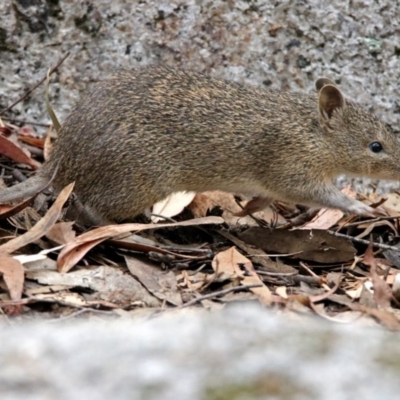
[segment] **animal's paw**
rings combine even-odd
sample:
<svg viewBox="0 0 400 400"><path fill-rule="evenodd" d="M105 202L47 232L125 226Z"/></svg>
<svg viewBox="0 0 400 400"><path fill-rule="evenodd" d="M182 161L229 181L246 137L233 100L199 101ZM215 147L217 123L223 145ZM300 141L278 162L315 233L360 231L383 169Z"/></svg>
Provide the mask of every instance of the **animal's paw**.
<svg viewBox="0 0 400 400"><path fill-rule="evenodd" d="M366 204L359 201L356 201L352 206L347 209L348 212L352 214L363 216L375 217L376 216L387 216L387 214L383 209L370 207Z"/></svg>

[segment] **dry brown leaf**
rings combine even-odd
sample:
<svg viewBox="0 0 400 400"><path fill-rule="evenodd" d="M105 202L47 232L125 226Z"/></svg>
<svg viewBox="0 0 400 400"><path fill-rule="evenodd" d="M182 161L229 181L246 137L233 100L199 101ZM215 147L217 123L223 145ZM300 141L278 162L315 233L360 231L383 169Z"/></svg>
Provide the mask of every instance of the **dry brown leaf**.
<svg viewBox="0 0 400 400"><path fill-rule="evenodd" d="M376 308L377 306L376 302L374 298L373 285L371 280L370 280L363 282L363 283L359 300L359 304L367 307L371 307Z"/></svg>
<svg viewBox="0 0 400 400"><path fill-rule="evenodd" d="M361 233L356 236L358 238L363 238L370 235L371 232L377 227L383 226L387 226L393 231L394 235L398 235L397 231L393 224L390 221L384 220L380 221L378 221L371 223L360 223L360 225L356 226L360 229L365 228L365 230Z"/></svg>
<svg viewBox="0 0 400 400"><path fill-rule="evenodd" d="M214 271L218 274L222 272L234 279L237 277L241 279L241 284L246 285L259 284L263 287L255 287L250 289L253 293L257 295L261 303L265 305L270 305L272 302L272 295L267 286L266 287L255 271L252 262L236 250L235 246L216 255L212 263Z"/></svg>
<svg viewBox="0 0 400 400"><path fill-rule="evenodd" d="M189 275L186 270L183 270L181 274L177 275L176 278L180 288L187 288L192 292L198 292L209 280L210 279L209 274L200 272L198 272Z"/></svg>
<svg viewBox="0 0 400 400"><path fill-rule="evenodd" d="M41 220L37 222L35 226L25 233L15 238L0 246L0 253L11 253L20 248L39 239L47 233L50 229L57 221L60 215L61 210L64 204L67 200L73 189L74 185L73 183L64 188L60 193L56 200L46 214Z"/></svg>
<svg viewBox="0 0 400 400"><path fill-rule="evenodd" d="M206 216L207 212L217 206L221 207L221 209L226 210L232 213L240 211L240 208L235 201L232 193L230 193L219 191L206 191L208 192L199 193L195 196L192 202L188 207L196 218Z"/></svg>
<svg viewBox="0 0 400 400"><path fill-rule="evenodd" d="M265 209L271 205L272 199L268 197L265 197L257 196L250 199L243 205L243 209L241 210L237 213L235 213L235 215L241 217L245 216L249 214L254 214Z"/></svg>
<svg viewBox="0 0 400 400"><path fill-rule="evenodd" d="M28 165L35 170L39 168L40 164L36 161L30 158L20 147L4 136L0 134L0 154L1 154L11 159L16 162Z"/></svg>
<svg viewBox="0 0 400 400"><path fill-rule="evenodd" d="M285 286L280 286L275 289L276 296L277 295L279 296L283 299L288 299L287 287Z"/></svg>
<svg viewBox="0 0 400 400"><path fill-rule="evenodd" d="M176 192L171 194L166 198L159 202L154 205L152 209L152 213L166 217L173 217L181 213L184 209L184 208L190 204L195 196L195 192ZM164 220L163 218L156 216L152 216L151 219L153 223Z"/></svg>
<svg viewBox="0 0 400 400"><path fill-rule="evenodd" d="M57 271L57 268L56 261L48 257L44 256L44 258L35 260L33 261L29 260L24 262L19 259L19 260L24 266L24 268L26 272L38 270L48 270ZM13 257L15 258L24 257L26 256L16 256L18 257Z"/></svg>
<svg viewBox="0 0 400 400"><path fill-rule="evenodd" d="M255 263L261 266L263 270L268 272L288 274L293 273L297 273L296 269L290 266L283 263L279 260L275 261L271 260L266 253L262 250L256 247L247 244L235 236L224 230L219 230L218 233L222 236L230 240L235 246L241 250Z"/></svg>
<svg viewBox="0 0 400 400"><path fill-rule="evenodd" d="M254 301L258 300L258 296L253 293L254 292L248 291L238 291L236 292L231 292L224 295L223 300L224 304L233 302L237 302L241 301L245 302ZM224 305L222 303L218 303L222 305Z"/></svg>
<svg viewBox="0 0 400 400"><path fill-rule="evenodd" d="M370 267L371 278L373 285L373 298L377 305L383 308L389 308L391 304L392 292L388 284L382 279L380 277L377 272L378 264L376 259L373 253L373 246L372 241L366 251L363 259L363 263Z"/></svg>
<svg viewBox="0 0 400 400"><path fill-rule="evenodd" d="M236 202L233 194L231 193L219 191L209 191L197 194L191 203L188 207L195 217L205 216L208 210L211 210L218 206L223 210L222 216L227 224L232 225L241 225L258 226L257 222L249 216L240 217L235 215L236 213L240 213L242 210ZM257 212L253 216L257 218L269 222L277 217L269 207L263 211ZM283 223L287 221L280 215L278 215L278 223Z"/></svg>
<svg viewBox="0 0 400 400"><path fill-rule="evenodd" d="M356 300L360 298L363 289L363 285L362 281L358 280L357 280L350 290L349 289L345 290L346 295L350 298L354 300Z"/></svg>
<svg viewBox="0 0 400 400"><path fill-rule="evenodd" d="M387 212L389 216L395 217L400 215L400 195L396 193L392 193L385 195L386 201L382 204L381 208L382 208Z"/></svg>
<svg viewBox="0 0 400 400"><path fill-rule="evenodd" d="M36 137L33 137L20 135L19 137L18 135L18 140L24 143L43 149L44 147L44 140Z"/></svg>
<svg viewBox="0 0 400 400"><path fill-rule="evenodd" d="M36 193L35 195L25 200L21 203L15 206L9 205L1 205L0 208L0 219L4 219L9 218L25 209L34 199L37 195Z"/></svg>
<svg viewBox="0 0 400 400"><path fill-rule="evenodd" d="M297 294L293 294L288 296L288 303L287 301L288 306L291 304L290 308L293 309L293 304L297 304L307 308L309 311L310 307L310 296L305 294L299 294L301 293Z"/></svg>
<svg viewBox="0 0 400 400"><path fill-rule="evenodd" d="M389 269L387 272L387 276L385 280L387 284L392 285L393 285L396 280L398 279L397 277L400 273L398 269L396 268L389 268ZM385 260L380 260L383 261L387 261Z"/></svg>
<svg viewBox="0 0 400 400"><path fill-rule="evenodd" d="M353 323L361 318L363 314L360 312L355 312L357 311L338 313L333 316L327 313L326 309L324 304L318 304L311 302L310 306L316 314L325 319L332 322L347 324L348 323Z"/></svg>
<svg viewBox="0 0 400 400"><path fill-rule="evenodd" d="M0 272L3 276L4 281L7 287L11 299L16 301L21 299L23 289L24 279L24 268L22 264L17 260L9 256L5 255L0 255Z"/></svg>
<svg viewBox="0 0 400 400"><path fill-rule="evenodd" d="M34 295L30 296L28 303L31 303L37 301L45 301L51 303L60 303L69 306L81 308L89 305L89 302L84 299L80 294L71 292L61 291L62 292L50 293L41 293Z"/></svg>
<svg viewBox="0 0 400 400"><path fill-rule="evenodd" d="M250 261L244 265L247 273L243 273L243 277L241 283L244 285L262 284L262 287L258 287L250 288L250 291L254 293L258 298L260 302L264 305L271 305L273 301L271 293L269 289L262 281L254 269L253 265ZM239 254L245 259L248 260L239 253L235 250Z"/></svg>
<svg viewBox="0 0 400 400"><path fill-rule="evenodd" d="M144 242L135 240L140 239L145 239L137 235L131 235L130 237L122 239L110 239L106 242L116 247L144 253L155 252L160 254L171 255L175 259L184 259L193 260L204 259L204 252L200 251L196 255L196 249L191 249L190 251L183 249L185 254L179 253L176 251L172 251L165 249L163 245L147 240ZM190 253L194 255L192 255L186 253Z"/></svg>
<svg viewBox="0 0 400 400"><path fill-rule="evenodd" d="M76 293L66 292L58 292L60 293L42 294L36 295L31 297L22 299L18 301L0 301L0 307L4 310L7 308L16 307L16 308L25 304L33 304L38 302L55 303L78 308L85 307L92 307L98 309L101 307L113 309L120 308L118 304L102 300L90 301L86 301L83 297Z"/></svg>
<svg viewBox="0 0 400 400"><path fill-rule="evenodd" d="M318 295L310 296L310 303L315 303L323 300L328 298L335 293L338 288L339 288L341 281L341 277L339 277L336 282L333 288L332 288L326 292L320 295Z"/></svg>
<svg viewBox="0 0 400 400"><path fill-rule="evenodd" d="M130 275L122 271L118 268L106 266L87 268L71 272L67 274L63 274L53 271L30 271L26 276L44 285L60 285L70 287L68 288L78 287L92 289L94 293L83 295L87 300L94 301L105 301L111 304L118 304L122 306L128 306L134 302L140 302L149 307L156 307L160 305L160 301L153 296L135 279Z"/></svg>
<svg viewBox="0 0 400 400"><path fill-rule="evenodd" d="M235 247L231 247L231 248L225 251L219 252L214 258L212 262L212 266L215 273L220 281L225 280L233 280L238 279L241 274L239 267L237 264L237 260L234 260L234 254Z"/></svg>
<svg viewBox="0 0 400 400"><path fill-rule="evenodd" d="M76 232L73 229L74 222L61 222L54 224L46 234L46 237L55 243L62 245L70 242L74 240L76 236Z"/></svg>
<svg viewBox="0 0 400 400"><path fill-rule="evenodd" d="M24 291L24 295L28 297L41 294L50 294L60 292L64 292L69 289L68 288L62 285L54 285L44 286L36 283L36 282L31 281L30 280L29 285L25 285Z"/></svg>
<svg viewBox="0 0 400 400"><path fill-rule="evenodd" d="M356 253L354 246L346 239L333 236L324 230L295 230L291 231L285 230L273 230L257 227L252 227L247 230L239 234L240 238L247 243L260 248L269 253L292 254L294 258L322 263L340 263L353 259Z"/></svg>
<svg viewBox="0 0 400 400"><path fill-rule="evenodd" d="M336 209L330 209L324 208L320 209L316 216L309 222L296 229L329 229L333 226L337 224L339 220L343 217L344 213L340 210Z"/></svg>
<svg viewBox="0 0 400 400"><path fill-rule="evenodd" d="M207 194L208 193L196 193L196 194L192 201L188 207L188 208L192 213L195 218L205 217L207 214L208 210L211 210L214 206L214 205L211 199Z"/></svg>
<svg viewBox="0 0 400 400"><path fill-rule="evenodd" d="M206 217L204 218L196 219L174 223L150 224L140 224L136 223L104 226L94 229L79 236L72 242L68 243L60 253L57 261L59 272L67 272L76 265L76 264L89 250L105 240L117 235L133 231L137 232L143 230L182 226L193 226L207 224L220 224L224 222L222 218L218 217Z"/></svg>
<svg viewBox="0 0 400 400"><path fill-rule="evenodd" d="M8 205L0 205L0 219L4 219L9 218L27 208L30 204L37 196L39 194L50 186L54 179L57 171L55 171L55 172L49 181L45 182L45 183L42 187L38 189L36 194L25 200L21 203L14 206ZM6 188L5 184L3 188Z"/></svg>
<svg viewBox="0 0 400 400"><path fill-rule="evenodd" d="M161 300L165 300L174 305L178 306L182 305L182 299L178 290L177 282L175 274L171 271L166 272L160 269L158 265L147 260L141 260L136 258L125 256L125 260L128 268L131 273L148 291Z"/></svg>

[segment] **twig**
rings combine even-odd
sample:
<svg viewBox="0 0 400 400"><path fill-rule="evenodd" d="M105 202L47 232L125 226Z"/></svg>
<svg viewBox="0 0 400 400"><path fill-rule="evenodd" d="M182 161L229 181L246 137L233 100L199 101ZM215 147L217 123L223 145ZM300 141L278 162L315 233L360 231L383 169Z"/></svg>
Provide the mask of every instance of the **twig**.
<svg viewBox="0 0 400 400"><path fill-rule="evenodd" d="M359 226L357 225L368 223L372 223L381 221L386 220L398 220L400 217L396 216L389 216L387 217L381 216L379 217L367 220L360 220L358 221L345 224L344 227Z"/></svg>
<svg viewBox="0 0 400 400"><path fill-rule="evenodd" d="M345 238L354 242L359 243L366 245L370 245L371 242L368 240L362 239L339 233L329 230L327 230L328 233L334 236L338 237ZM385 250L390 250L398 252L400 252L400 248L393 246L383 244L374 242L372 242L372 246Z"/></svg>
<svg viewBox="0 0 400 400"><path fill-rule="evenodd" d="M262 275L274 277L292 277L296 275L298 275L298 273L297 271L291 272L273 272L261 270L256 269L257 274Z"/></svg>
<svg viewBox="0 0 400 400"><path fill-rule="evenodd" d="M261 284L253 284L249 285L242 285L234 287L229 288L224 290L217 291L209 294L198 297L186 303L179 307L180 308L184 308L193 305L206 299L208 299L219 296L222 296L232 292L235 292L244 290L264 286Z"/></svg>
<svg viewBox="0 0 400 400"><path fill-rule="evenodd" d="M294 275L294 276L290 278L294 283L305 283L309 285L321 286L321 284L322 278L312 276L308 276L297 274L299 275Z"/></svg>
<svg viewBox="0 0 400 400"><path fill-rule="evenodd" d="M1 115L10 110L17 104L22 101L39 86L46 80L47 76L46 74L45 76L30 89L19 98L10 105L4 109L0 111L0 115ZM56 71L57 69L64 61L69 55L71 53L67 52L57 63L49 72L49 75Z"/></svg>
<svg viewBox="0 0 400 400"><path fill-rule="evenodd" d="M164 216L160 214L151 213L151 216L158 217L156 218L161 218L165 220L170 222L175 223L178 221L170 217Z"/></svg>
<svg viewBox="0 0 400 400"><path fill-rule="evenodd" d="M4 117L2 118L6 121L10 121L24 124L28 125L32 125L36 126L45 127L47 128L50 127L50 124L41 123L30 121L25 120L11 117Z"/></svg>
<svg viewBox="0 0 400 400"><path fill-rule="evenodd" d="M179 253L181 252L192 253L199 253L207 255L212 255L213 253L214 252L210 249L205 249L189 247L169 246L163 246L159 248L166 250Z"/></svg>
<svg viewBox="0 0 400 400"><path fill-rule="evenodd" d="M321 278L320 278L309 268L307 264L306 264L302 261L300 261L300 263L301 267L307 271L314 279L318 279L319 281L319 285L321 286L328 291L331 289L327 284L323 283Z"/></svg>

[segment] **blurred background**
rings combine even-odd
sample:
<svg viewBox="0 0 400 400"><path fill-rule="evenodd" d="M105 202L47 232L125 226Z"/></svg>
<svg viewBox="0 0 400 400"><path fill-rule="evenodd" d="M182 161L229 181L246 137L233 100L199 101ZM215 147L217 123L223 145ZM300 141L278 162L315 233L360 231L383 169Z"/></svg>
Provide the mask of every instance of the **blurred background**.
<svg viewBox="0 0 400 400"><path fill-rule="evenodd" d="M0 110L4 108L45 75L48 68L54 65L68 50L71 54L52 77L51 102L61 121L81 93L90 83L104 78L120 67L129 68L154 63L166 64L201 71L216 77L267 87L288 90L311 92L316 79L322 76L335 80L348 97L355 100L377 114L396 131L400 131L399 68L400 46L400 6L398 1L386 0L249 0L245 1L225 0L137 0L89 1L67 0L2 0L0 6ZM44 89L42 85L23 102L18 104L7 116L37 122L50 122L44 107Z"/></svg>

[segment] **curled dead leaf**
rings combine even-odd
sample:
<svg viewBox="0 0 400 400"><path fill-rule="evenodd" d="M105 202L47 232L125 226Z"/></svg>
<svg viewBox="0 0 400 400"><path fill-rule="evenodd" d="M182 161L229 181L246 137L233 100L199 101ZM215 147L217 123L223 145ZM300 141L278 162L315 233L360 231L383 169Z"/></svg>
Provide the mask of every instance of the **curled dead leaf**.
<svg viewBox="0 0 400 400"><path fill-rule="evenodd" d="M31 243L45 235L57 221L60 215L61 210L64 204L67 200L73 189L74 185L73 183L64 188L61 192L54 203L42 219L36 223L37 224L24 234L17 237L0 246L0 253L11 253L28 244Z"/></svg>
<svg viewBox="0 0 400 400"><path fill-rule="evenodd" d="M272 295L269 289L264 284L255 271L252 262L240 253L239 253L235 247L231 247L230 249L217 254L212 263L213 268L216 273L223 273L228 277L233 278L238 277L241 281L241 285L262 285L259 287L251 287L250 290L256 295L257 295L261 303L265 305L272 305Z"/></svg>
<svg viewBox="0 0 400 400"><path fill-rule="evenodd" d="M0 134L0 153L16 162L28 165L35 170L39 168L40 164L27 155L20 147L4 136Z"/></svg>
<svg viewBox="0 0 400 400"><path fill-rule="evenodd" d="M159 202L154 205L151 213L156 214L151 217L151 221L155 223L165 219L160 216L167 217L173 217L181 213L184 209L184 208L190 204L195 196L195 192L175 192L170 195L166 198Z"/></svg>
<svg viewBox="0 0 400 400"><path fill-rule="evenodd" d="M174 223L150 224L139 224L135 223L104 226L91 230L79 236L72 242L68 243L60 253L57 262L59 272L68 272L81 259L82 259L87 252L98 244L105 240L121 234L134 231L136 232L144 230L169 227L186 226L191 226L207 224L220 224L225 221L219 217L206 217Z"/></svg>
<svg viewBox="0 0 400 400"><path fill-rule="evenodd" d="M0 255L0 273L3 274L3 278L9 291L10 298L14 301L17 301L21 299L22 295L24 280L24 268L22 264L17 260L9 256L5 255Z"/></svg>

